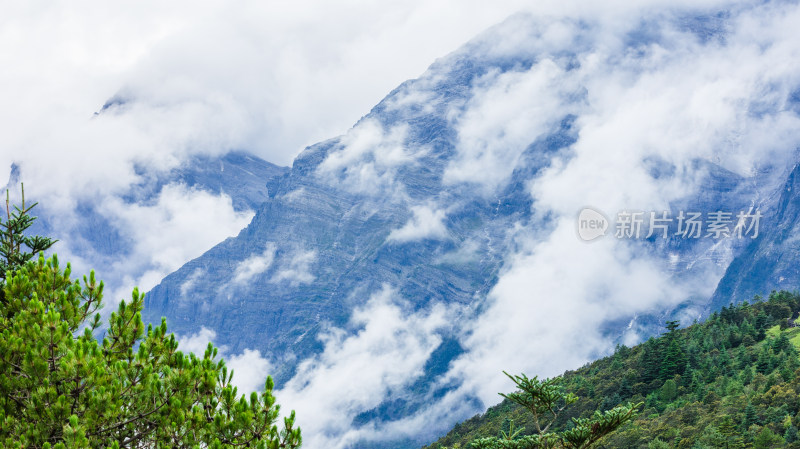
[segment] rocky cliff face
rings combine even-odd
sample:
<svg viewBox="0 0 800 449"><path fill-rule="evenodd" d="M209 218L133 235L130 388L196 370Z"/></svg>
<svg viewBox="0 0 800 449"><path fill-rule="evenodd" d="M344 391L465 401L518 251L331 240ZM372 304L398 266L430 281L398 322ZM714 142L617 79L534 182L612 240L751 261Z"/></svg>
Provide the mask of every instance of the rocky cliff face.
<svg viewBox="0 0 800 449"><path fill-rule="evenodd" d="M720 281L712 299L712 308L716 310L733 302L750 301L757 295L766 298L772 290L785 290L794 291L800 288L800 268L798 264L800 253L800 198L797 193L800 186L800 167L795 165L781 189L775 192L776 200L774 206L763 219L763 225L757 238L748 244L727 268L725 275Z"/></svg>
<svg viewBox="0 0 800 449"><path fill-rule="evenodd" d="M793 195L776 202L776 180L785 179L794 157L793 130L798 115L789 108L792 78L775 78L765 69L757 74L714 62L742 52L739 21L761 13L746 8L732 12L700 12L639 19L612 29L600 23L564 20L551 23L531 16L515 16L433 65L419 78L400 85L344 135L312 146L301 153L287 173L265 181L269 193L248 227L165 278L146 298L146 320L155 321L166 315L172 329L185 336L204 328L215 331L217 343L233 354L255 348L268 360L285 396L298 401L301 412L325 414L318 422L310 419L311 447L412 446L436 431L433 420L442 428L477 411L501 389L492 379L504 369L550 374L607 352L616 343L630 343L657 332L666 317L701 320L715 305L708 300L727 267L743 250L749 260L735 262L738 273L753 265L748 284L723 281L718 294L747 294L771 275L797 282L791 233L776 223L753 242L733 236L689 238L679 236L673 219L668 237L604 238L590 244L578 240L575 219L581 207L590 206L607 213L613 235L617 211L667 212L674 220L681 212L728 213L759 209L794 227ZM698 95L718 95L720 109L697 108ZM719 90L722 79L743 80L744 90ZM766 128L786 137L767 144L756 140ZM767 50L748 61L749 66L770 66ZM325 409L334 396L345 402ZM761 258L770 259L767 277Z"/></svg>

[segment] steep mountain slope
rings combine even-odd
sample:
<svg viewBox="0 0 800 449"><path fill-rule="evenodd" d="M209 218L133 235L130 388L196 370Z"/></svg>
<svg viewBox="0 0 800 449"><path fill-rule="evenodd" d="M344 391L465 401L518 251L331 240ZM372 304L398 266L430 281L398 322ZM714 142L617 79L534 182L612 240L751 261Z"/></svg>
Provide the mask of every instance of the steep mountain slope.
<svg viewBox="0 0 800 449"><path fill-rule="evenodd" d="M731 302L740 302L756 295L767 296L772 290L793 289L800 284L800 268L798 264L800 253L800 198L797 191L800 186L800 166L795 166L785 183L773 213L765 218L765 225L758 238L748 245L737 258L733 260L719 284L713 298L714 305L718 308Z"/></svg>
<svg viewBox="0 0 800 449"><path fill-rule="evenodd" d="M680 236L677 218L683 212L736 214L754 208L773 214L777 187L794 162L799 117L790 107L795 80L790 69L773 73L768 68L798 51L795 41L775 32L791 28L781 21L798 16L796 6L780 3L764 9L747 4L720 11L691 10L639 16L622 24L601 18L549 20L522 14L511 18L431 66L420 78L401 84L344 135L304 149L288 173L268 182L269 195L247 228L165 278L147 297L146 320L155 321L166 315L172 329L184 337L214 332L216 343L235 353L251 350L268 361L286 400L304 416L308 447L410 447L483 408L500 388L495 377L501 369L553 374L609 352L617 342L635 342L656 332L666 316L690 321L708 316L713 288L750 236L720 235ZM615 238L624 211L668 213L673 219L665 237L643 233ZM608 215L609 235L588 244L577 237L576 215L587 205ZM753 35L765 40L759 50L752 50ZM747 64L729 63L747 53ZM735 88L720 89L721 79Z"/></svg>

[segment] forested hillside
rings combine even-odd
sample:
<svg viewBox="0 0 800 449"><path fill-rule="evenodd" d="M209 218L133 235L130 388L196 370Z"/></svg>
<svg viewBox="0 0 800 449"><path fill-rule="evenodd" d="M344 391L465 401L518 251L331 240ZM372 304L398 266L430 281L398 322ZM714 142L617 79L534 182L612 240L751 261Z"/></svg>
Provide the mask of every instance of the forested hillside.
<svg viewBox="0 0 800 449"><path fill-rule="evenodd" d="M794 322L800 308L800 295L783 291L772 293L766 301L756 296L752 302L724 308L704 321L679 330L677 321L668 322L665 333L633 348L619 346L613 355L560 375L565 390L576 394L580 399L559 416L554 429L569 429L573 418L589 417L596 410L606 410L623 403L644 403L638 417L602 440L597 447L616 448L761 448L783 447L800 448L797 431L800 424L800 362L798 356L800 329ZM532 417L526 410L506 399L485 413L457 425L444 437L425 449L469 447L475 439L489 436L508 435L511 424L516 429L523 428L518 437L533 433Z"/></svg>

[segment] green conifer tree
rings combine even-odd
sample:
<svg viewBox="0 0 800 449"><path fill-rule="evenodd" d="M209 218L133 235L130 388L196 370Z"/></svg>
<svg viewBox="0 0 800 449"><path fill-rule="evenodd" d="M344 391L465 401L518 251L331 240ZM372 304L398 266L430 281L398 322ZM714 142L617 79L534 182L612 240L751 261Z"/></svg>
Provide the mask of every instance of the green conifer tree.
<svg viewBox="0 0 800 449"><path fill-rule="evenodd" d="M597 411L589 418L573 418L569 429L559 432L550 432L551 427L556 423L558 417L565 409L578 400L576 395L565 392L558 378L540 380L536 376L529 378L523 374L514 376L504 372L516 384L518 391L508 394L500 394L505 398L521 406L533 415L533 434L518 436L521 430L513 428L513 422L509 421L502 426L508 426L508 431L502 430L500 437L480 438L471 442L469 447L473 449L546 449L554 448L573 449L589 449L605 436L613 432L636 416L636 411L642 404L632 404L620 405L604 412Z"/></svg>
<svg viewBox="0 0 800 449"><path fill-rule="evenodd" d="M751 425L759 423L758 416L755 408L752 403L747 403L749 404L745 407L744 414L744 419L743 426L746 431Z"/></svg>
<svg viewBox="0 0 800 449"><path fill-rule="evenodd" d="M121 302L116 312L111 314L105 337L99 342L94 334L102 325L98 311L102 304L103 283L96 280L93 272L79 281L71 279L71 266L62 267L55 255L46 260L42 252L53 243L49 239L24 237L21 233L31 225L30 206L23 206L12 212L0 231L4 277L2 288L4 300L0 305L0 446L14 448L221 448L251 447L268 449L297 448L301 442L300 430L294 426L294 412L284 418L282 427L278 428L279 408L272 393L273 383L268 376L263 392L241 397L232 383L233 373L217 355L217 350L210 344L203 355L183 354L163 319L160 327L144 326L141 317L144 296L134 289L130 300Z"/></svg>
<svg viewBox="0 0 800 449"><path fill-rule="evenodd" d="M721 437L720 445L715 446L727 449L740 449L745 447L744 437L737 431L732 419L729 415L725 415L716 427Z"/></svg>
<svg viewBox="0 0 800 449"><path fill-rule="evenodd" d="M769 318L763 310L761 310L756 317L754 326L756 333L755 337L756 341L763 341L766 337L766 333L767 325L769 322Z"/></svg>
<svg viewBox="0 0 800 449"><path fill-rule="evenodd" d="M682 375L686 369L687 359L683 341L677 330L679 325L679 321L667 321L666 326L668 330L664 344L665 346L661 360L659 375L660 380L665 380L670 379L676 375Z"/></svg>
<svg viewBox="0 0 800 449"><path fill-rule="evenodd" d="M25 234L36 218L29 213L38 203L29 204L25 203L24 185L21 185L21 206L10 204L9 190L6 190L6 221L0 215L0 285L5 282L8 272L17 269L40 253L52 247L56 240L40 236L29 236ZM5 302L4 292L0 289L0 304Z"/></svg>
<svg viewBox="0 0 800 449"><path fill-rule="evenodd" d="M793 443L798 440L798 433L797 428L793 425L789 425L786 429L786 430L784 434L784 439L786 443Z"/></svg>
<svg viewBox="0 0 800 449"><path fill-rule="evenodd" d="M759 353L756 365L757 372L764 374L767 374L772 371L773 367L773 354L771 350L768 345L765 345L760 353Z"/></svg>

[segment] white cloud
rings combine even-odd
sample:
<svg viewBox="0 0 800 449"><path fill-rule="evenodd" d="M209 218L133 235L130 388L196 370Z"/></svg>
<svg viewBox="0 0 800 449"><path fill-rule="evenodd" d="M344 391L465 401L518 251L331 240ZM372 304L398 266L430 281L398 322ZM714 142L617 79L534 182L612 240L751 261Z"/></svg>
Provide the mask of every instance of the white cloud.
<svg viewBox="0 0 800 449"><path fill-rule="evenodd" d="M202 357L209 343L213 343L213 339L216 338L216 332L205 327L203 327L196 333L191 335L178 338L179 349L186 353L190 352Z"/></svg>
<svg viewBox="0 0 800 449"><path fill-rule="evenodd" d="M470 7L452 0L436 2L335 2L317 1L263 3L249 0L233 8L223 1L181 2L170 3L144 1L122 10L93 0L79 8L66 1L8 7L0 20L0 62L5 69L0 76L3 105L0 117L10 131L3 134L1 165L6 168L15 159L42 172L40 189L50 191L97 190L91 185L124 186L132 176L129 163L133 160L163 163L170 157L198 151L216 153L232 147L248 148L276 163L288 164L302 147L327 138L349 127L396 85L421 73L434 59L452 50L476 33L515 11L523 2L518 0L487 4L470 0ZM92 113L114 94L134 102L91 120ZM92 159L91 167L80 163Z"/></svg>
<svg viewBox="0 0 800 449"><path fill-rule="evenodd" d="M226 357L225 360L228 367L234 371L233 383L238 388L240 393L247 393L255 391L263 391L267 375L269 375L271 368L269 361L261 356L260 351L252 349L245 349L242 353Z"/></svg>
<svg viewBox="0 0 800 449"><path fill-rule="evenodd" d="M479 253L480 249L480 243L476 240L471 239L464 242L456 249L440 256L436 259L436 263L447 264L461 264L480 260L481 254Z"/></svg>
<svg viewBox="0 0 800 449"><path fill-rule="evenodd" d="M323 171L345 170L368 155L381 165L390 167L410 160L403 145L407 130L407 125L403 124L385 132L380 123L373 119L365 119L343 136L340 143L342 146L341 150L330 152L319 168Z"/></svg>
<svg viewBox="0 0 800 449"><path fill-rule="evenodd" d="M469 352L454 364L453 374L464 380L466 389L472 389L487 405L498 401L497 391L502 391L504 379L500 374L502 370L552 376L566 369L578 367L592 358L605 353L613 347L613 339L604 336L601 330L602 323L676 304L689 293L669 280L659 262L641 254L641 249L630 246L624 241L609 239L587 244L576 238L573 218L559 219L556 229L546 241L534 243L524 252L509 260L510 267L504 272L491 292L487 312L468 326L469 336L464 342Z"/></svg>
<svg viewBox="0 0 800 449"><path fill-rule="evenodd" d="M254 277L267 271L272 265L274 258L276 249L274 243L268 243L264 251L260 254L253 255L239 263L235 270L233 282L237 284L242 284L247 282Z"/></svg>
<svg viewBox="0 0 800 449"><path fill-rule="evenodd" d="M463 112L451 112L457 118L455 126L458 132L457 155L449 164L443 178L446 183L466 182L487 185L488 192L507 181L515 167L520 154L538 137L552 129L570 109L567 95L576 93L577 85L571 78L563 76L566 72L550 59L544 59L525 71L491 72L478 81L473 88L474 93Z"/></svg>
<svg viewBox="0 0 800 449"><path fill-rule="evenodd" d="M270 282L276 282L287 281L294 285L308 283L312 282L315 278L311 270L311 266L315 261L317 256L317 252L313 250L308 251L302 250L296 250L282 257L282 264Z"/></svg>
<svg viewBox="0 0 800 449"><path fill-rule="evenodd" d="M130 204L118 198L110 198L101 211L122 231L123 235L129 236L137 243L132 246L132 253L109 267L98 267L100 273L107 272L128 274L119 289L119 294L126 296L135 285L146 291L155 286L163 277L182 266L186 262L199 256L218 242L236 234L251 220L253 212L235 212L230 197L224 195L216 196L203 191L191 190L182 185L166 185L152 205Z"/></svg>
<svg viewBox="0 0 800 449"><path fill-rule="evenodd" d="M404 389L422 375L425 362L442 340L435 332L448 324L446 311L441 307L410 313L405 309L409 306L398 301L398 294L387 287L371 296L366 305L354 311L349 325L359 329L353 334L344 329L331 329L321 337L326 347L322 353L302 362L298 368L298 373L276 394L284 405L296 410L299 422L304 431L304 446L311 448L342 449L364 437L374 435L374 428L369 425L362 429L352 429L352 421L360 413L372 410L392 394L402 394Z"/></svg>
<svg viewBox="0 0 800 449"><path fill-rule="evenodd" d="M447 231L444 221L446 214L444 210L435 209L431 206L424 205L420 206L412 206L411 209L413 216L405 225L398 229L392 230L386 240L402 243L426 239L434 239L445 238L447 235Z"/></svg>
<svg viewBox="0 0 800 449"><path fill-rule="evenodd" d="M387 130L375 119L364 119L351 129L341 138L337 149L328 153L327 158L318 166L318 172L330 182L355 192L370 194L387 190L397 193L398 187L395 181L395 174L398 167L412 162L422 151L413 152L406 143L407 125L401 124Z"/></svg>
<svg viewBox="0 0 800 449"><path fill-rule="evenodd" d="M185 282L182 283L180 287L181 297L186 298L187 294L192 290L198 280L204 275L204 271L198 268L193 271L191 275L187 278Z"/></svg>
<svg viewBox="0 0 800 449"><path fill-rule="evenodd" d="M669 263L635 244L610 238L585 245L575 234L575 215L586 204L611 213L622 209L663 210L676 200L696 193L705 170L693 164L696 158L705 159L745 176L775 164L770 176L781 179L784 164L790 164L800 143L799 118L783 106L784 98L800 83L800 44L790 22L800 19L798 6L785 4L763 9L747 9L727 20L733 31L725 36L725 44L703 44L692 34L672 29L664 20L663 41L650 44L639 53L623 51L623 36L640 22L619 23L599 18L579 26L569 20L563 22L569 33L592 41L593 45L577 46L580 65L553 78L562 86L586 86L586 101L572 106L552 103L540 112L548 116L566 111L575 113L578 139L567 154L558 154L550 167L529 183L536 213L550 218L553 231L543 236L541 229L517 228L515 238L523 247L505 257L504 269L487 299L487 311L463 326L465 354L454 362L447 378L463 384L442 402L400 423L423 422L434 416L452 422L463 417L448 412L447 407L475 393L487 406L500 400L496 392L511 389L500 370L552 376L610 352L616 340L602 331L605 324L668 308L692 297L709 297L731 256L727 245L718 245L697 257L723 260L697 268L693 279L673 279ZM465 127L461 132L458 164L475 164L458 177L456 166L450 166L452 180L486 182L484 167L490 168L489 187L513 170L517 150L539 134L505 133L506 118L535 108L540 96L528 95L524 85L489 76L486 83L476 85L474 99L487 98L498 105L486 108L476 100L455 118L457 123L468 123L470 115L479 113L485 128ZM675 176L653 179L643 161L652 156L675 166ZM529 44L547 51L538 58L543 64L569 40L556 39L545 44L534 39ZM519 136L519 144L514 146L482 144L497 136L503 139ZM629 343L639 339L634 326L622 339ZM749 43L756 35L760 46ZM527 119L533 126L542 121Z"/></svg>
<svg viewBox="0 0 800 449"><path fill-rule="evenodd" d="M255 391L262 391L271 369L269 361L262 357L258 350L246 349L239 354L228 354L227 347L218 347L218 358L224 359L227 367L234 371L232 382L238 389L238 394L248 394ZM202 358L209 343L213 343L216 338L216 332L203 326L198 332L189 336L183 336L178 339L179 349L186 353L191 352Z"/></svg>

